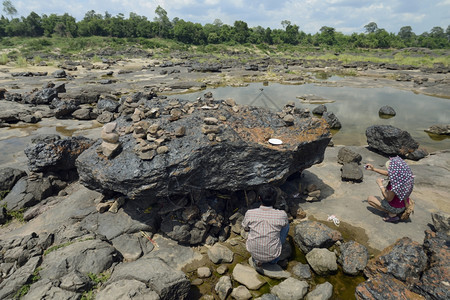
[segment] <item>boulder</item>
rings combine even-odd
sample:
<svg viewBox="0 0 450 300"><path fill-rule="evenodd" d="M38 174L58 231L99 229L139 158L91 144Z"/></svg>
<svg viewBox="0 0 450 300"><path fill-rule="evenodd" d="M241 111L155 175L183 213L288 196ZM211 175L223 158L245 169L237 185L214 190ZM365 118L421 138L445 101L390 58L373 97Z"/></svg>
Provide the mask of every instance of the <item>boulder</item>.
<svg viewBox="0 0 450 300"><path fill-rule="evenodd" d="M91 146L92 146L93 142L91 139L79 136L59 140L49 143L40 143L28 146L24 151L28 159L28 166L30 170L34 172L57 171L61 171L73 169L75 168L75 161L80 154Z"/></svg>
<svg viewBox="0 0 450 300"><path fill-rule="evenodd" d="M341 168L341 177L343 181L347 181L360 182L363 180L363 173L361 169L357 163L353 162L349 163L345 163Z"/></svg>
<svg viewBox="0 0 450 300"><path fill-rule="evenodd" d="M313 114L322 115L326 112L327 112L327 107L323 104L318 105L320 106L315 107L312 111Z"/></svg>
<svg viewBox="0 0 450 300"><path fill-rule="evenodd" d="M26 264L19 268L11 275L5 279L0 283L0 299L13 299L15 294L22 286L26 284L31 277L34 271L39 264L42 260L40 256L35 256L27 261Z"/></svg>
<svg viewBox="0 0 450 300"><path fill-rule="evenodd" d="M335 253L323 248L315 248L306 254L306 258L308 263L315 272L319 275L325 275L336 272L337 270L336 256Z"/></svg>
<svg viewBox="0 0 450 300"><path fill-rule="evenodd" d="M356 287L355 294L356 299L362 299L366 300L373 299L393 300L402 299L407 299L424 300L425 298L418 294L413 292L407 288L407 285L403 282L394 277L384 274L378 274L375 276L371 277L371 279L364 282L360 284Z"/></svg>
<svg viewBox="0 0 450 300"><path fill-rule="evenodd" d="M338 152L338 157L337 155L338 162L339 164L343 164L353 162L357 164L361 163L362 157L359 153L354 152L354 151L347 147L342 147Z"/></svg>
<svg viewBox="0 0 450 300"><path fill-rule="evenodd" d="M52 74L54 78L65 78L67 75L65 71L63 70L57 70L52 73Z"/></svg>
<svg viewBox="0 0 450 300"><path fill-rule="evenodd" d="M234 253L228 248L225 246L218 243L217 243L207 251L208 256L211 261L216 264L225 263L231 263L233 260Z"/></svg>
<svg viewBox="0 0 450 300"><path fill-rule="evenodd" d="M363 271L367 264L369 258L369 254L367 248L360 244L354 241L350 241L340 245L340 254L338 260L338 262L342 265L344 274L357 275L361 271Z"/></svg>
<svg viewBox="0 0 450 300"><path fill-rule="evenodd" d="M148 203L170 195L188 195L194 187L199 190L222 190L235 191L247 189L269 182L276 184L284 182L290 175L322 161L325 149L330 139L329 130L322 120L314 118L301 118L295 114L295 125L286 128L284 121L266 108L244 107L236 113L232 108L219 102L214 105L214 109L209 109L199 102L194 104L175 100L160 99L140 100L145 105L142 112L146 117L135 124L126 117L122 117L116 120L119 132L131 127L130 132L120 137L123 151L113 159L107 160L98 155L94 147L84 152L77 160L77 169L82 183L88 188L103 192L117 192L125 195L131 199L147 199ZM207 117L213 117L220 121L218 125L207 125L202 121ZM283 141L283 145L271 145L266 141L271 137L277 137ZM189 129L182 137L175 136L176 129L182 126ZM153 117L149 116L152 111L172 112ZM159 124L159 130L155 132L148 132L153 124ZM159 146L166 146L164 151L155 151ZM226 116L226 120L221 120L220 116ZM181 111L178 107L186 108ZM177 117L173 114L176 109Z"/></svg>
<svg viewBox="0 0 450 300"><path fill-rule="evenodd" d="M55 117L59 119L60 119L68 117L75 111L79 108L79 102L76 100L71 99L69 100L62 100L58 98L56 98L52 101L51 105L54 109Z"/></svg>
<svg viewBox="0 0 450 300"><path fill-rule="evenodd" d="M24 103L36 105L49 104L56 98L58 97L58 93L56 89L54 88L45 88L41 90L30 94L24 97Z"/></svg>
<svg viewBox="0 0 450 300"><path fill-rule="evenodd" d="M238 286L238 287L233 289L231 295L232 298L238 300L247 300L252 298L252 296L249 290L244 286Z"/></svg>
<svg viewBox="0 0 450 300"><path fill-rule="evenodd" d="M50 252L44 256L40 273L41 279L58 280L64 276L75 270L84 274L91 273L98 274L106 270L111 267L114 261L118 259L118 256L115 248L108 243L97 239L91 240L82 240L76 241L67 245L63 244L63 247Z"/></svg>
<svg viewBox="0 0 450 300"><path fill-rule="evenodd" d="M410 135L409 133L393 126L389 125L374 125L366 128L366 134L368 146L376 151L389 156L394 156L399 155L404 157L406 154L411 153L418 149L419 145Z"/></svg>
<svg viewBox="0 0 450 300"><path fill-rule="evenodd" d="M221 276L215 286L215 290L218 295L219 299L224 300L226 299L232 290L232 285L231 278L228 276Z"/></svg>
<svg viewBox="0 0 450 300"><path fill-rule="evenodd" d="M129 280L125 279L124 280L120 280L107 285L107 286L99 291L95 296L95 300L126 299L130 299L130 295L134 295L132 297L136 299L159 300L160 298L156 292L148 288L146 284L140 281L132 279Z"/></svg>
<svg viewBox="0 0 450 300"><path fill-rule="evenodd" d="M99 99L97 103L97 109L101 112L107 111L112 113L117 112L118 107L120 106L119 102L112 99L104 98L103 99Z"/></svg>
<svg viewBox="0 0 450 300"><path fill-rule="evenodd" d="M426 132L438 135L450 135L450 124L440 124L438 125L434 125L424 130Z"/></svg>
<svg viewBox="0 0 450 300"><path fill-rule="evenodd" d="M433 225L435 229L435 231L439 232L441 231L446 233L450 235L450 214L440 211L442 212L433 213L431 214Z"/></svg>
<svg viewBox="0 0 450 300"><path fill-rule="evenodd" d="M20 298L26 300L43 299L58 299L75 300L80 298L80 294L72 291L66 290L55 285L53 281L46 279L40 280L30 286L30 289L24 297Z"/></svg>
<svg viewBox="0 0 450 300"><path fill-rule="evenodd" d="M420 276L427 266L427 256L421 245L407 237L405 237L398 240L392 245L383 250L378 256L371 260L369 262L364 270L364 273L369 279L380 273L389 275L409 284L419 280Z"/></svg>
<svg viewBox="0 0 450 300"><path fill-rule="evenodd" d="M326 300L330 299L333 293L333 286L330 282L326 282L316 286L313 291L310 292L306 295L305 300Z"/></svg>
<svg viewBox="0 0 450 300"><path fill-rule="evenodd" d="M144 257L134 262L120 264L116 266L109 281L107 282L112 283L123 280L136 280L145 283L149 288L157 293L161 300L180 299L185 299L189 293L190 287L190 282L182 271L171 268L162 260L158 258L148 258Z"/></svg>
<svg viewBox="0 0 450 300"><path fill-rule="evenodd" d="M8 168L4 168L0 169L0 192L3 191L7 191L11 190L18 180L23 177L27 175L25 171L17 169L6 167Z"/></svg>
<svg viewBox="0 0 450 300"><path fill-rule="evenodd" d="M322 116L322 117L329 125L331 129L339 129L342 127L341 123L337 117L333 112L324 112Z"/></svg>
<svg viewBox="0 0 450 300"><path fill-rule="evenodd" d="M390 106L386 105L387 106L382 106L379 110L379 115L394 116L396 115L396 113L394 109Z"/></svg>
<svg viewBox="0 0 450 300"><path fill-rule="evenodd" d="M340 232L333 230L327 226L321 223L314 221L304 221L295 226L294 241L304 253L308 253L315 248L328 248L335 244L338 241L342 240L342 236Z"/></svg>
<svg viewBox="0 0 450 300"><path fill-rule="evenodd" d="M301 279L310 279L312 275L311 274L310 268L308 264L297 263L292 269L292 274L297 277Z"/></svg>
<svg viewBox="0 0 450 300"><path fill-rule="evenodd" d="M262 276L258 274L256 270L249 266L247 266L242 264L238 264L234 267L233 271L232 276L234 280L246 286L248 289L253 290L257 290L263 286L266 282Z"/></svg>
<svg viewBox="0 0 450 300"><path fill-rule="evenodd" d="M306 294L308 290L309 284L305 281L301 281L290 277L279 284L272 287L270 292L280 299L302 299Z"/></svg>

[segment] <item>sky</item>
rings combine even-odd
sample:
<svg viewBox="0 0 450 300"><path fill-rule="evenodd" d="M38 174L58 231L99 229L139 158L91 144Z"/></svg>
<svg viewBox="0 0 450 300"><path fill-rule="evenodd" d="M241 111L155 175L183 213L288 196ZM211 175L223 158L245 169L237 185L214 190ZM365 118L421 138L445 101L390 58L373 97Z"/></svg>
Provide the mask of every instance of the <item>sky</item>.
<svg viewBox="0 0 450 300"><path fill-rule="evenodd" d="M322 26L334 27L336 31L346 34L365 32L364 26L374 21L379 28L397 34L402 26L411 26L413 32L419 34L430 32L433 27L437 26L442 27L445 31L450 24L450 0L293 0L146 0L111 0L107 1L91 0L10 0L17 10L19 16L27 16L33 11L39 15L62 14L67 13L79 20L83 19L85 13L91 10L103 15L106 11L113 16L123 13L127 19L131 11L152 21L156 17L155 10L158 5L166 11L170 20L176 17L183 20L203 24L212 23L217 19L231 26L238 20L246 22L250 28L260 26L273 29L282 27L281 22L286 19L293 24L298 25L301 31L313 34L319 32Z"/></svg>

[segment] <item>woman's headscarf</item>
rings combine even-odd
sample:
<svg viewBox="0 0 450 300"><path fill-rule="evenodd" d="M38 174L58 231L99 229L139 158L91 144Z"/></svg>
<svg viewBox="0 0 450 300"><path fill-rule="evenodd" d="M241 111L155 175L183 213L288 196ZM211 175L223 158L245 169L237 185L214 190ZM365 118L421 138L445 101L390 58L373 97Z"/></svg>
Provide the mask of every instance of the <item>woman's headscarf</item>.
<svg viewBox="0 0 450 300"><path fill-rule="evenodd" d="M388 174L391 185L391 190L397 195L399 199L403 201L403 200L407 199L412 192L414 184L414 176L410 168L403 159L397 156L396 157L390 158L390 162L388 168Z"/></svg>

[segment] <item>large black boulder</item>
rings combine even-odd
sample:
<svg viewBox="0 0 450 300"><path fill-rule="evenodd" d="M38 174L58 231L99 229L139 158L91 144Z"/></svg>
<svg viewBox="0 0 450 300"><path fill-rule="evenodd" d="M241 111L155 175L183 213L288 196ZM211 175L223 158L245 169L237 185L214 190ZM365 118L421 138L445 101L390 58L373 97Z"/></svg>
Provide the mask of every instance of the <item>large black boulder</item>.
<svg viewBox="0 0 450 300"><path fill-rule="evenodd" d="M132 118L135 123L131 121L129 115L117 119L117 131L124 132L130 128L134 128L133 133L122 134L119 141L122 145L122 152L110 161L97 152L100 141L77 158L76 166L81 182L87 187L101 192L114 191L125 195L132 199L140 198L150 202L156 202L155 197L166 197L170 195L187 195L196 190L237 191L267 183L282 183L292 174L322 161L325 149L330 139L330 133L324 121L316 118L302 118L294 113L294 125L287 126L283 120L273 112L265 108L228 106L217 101L210 107L205 106L200 101L196 103L165 99L141 99L139 109L143 115L149 116L139 121L136 111ZM268 142L268 138L276 138L282 141L282 145L273 145ZM157 139L150 137L151 133L158 135Z"/></svg>
<svg viewBox="0 0 450 300"><path fill-rule="evenodd" d="M367 142L369 147L377 151L386 155L394 156L399 155L404 157L418 149L419 145L411 136L408 132L395 127L390 125L374 125L367 128L366 131Z"/></svg>
<svg viewBox="0 0 450 300"><path fill-rule="evenodd" d="M28 159L28 166L30 171L37 172L46 172L51 171L56 172L61 171L70 170L75 168L75 160L83 151L90 147L93 143L91 139L79 136L74 137L58 140L47 143L43 142L28 146L24 151Z"/></svg>

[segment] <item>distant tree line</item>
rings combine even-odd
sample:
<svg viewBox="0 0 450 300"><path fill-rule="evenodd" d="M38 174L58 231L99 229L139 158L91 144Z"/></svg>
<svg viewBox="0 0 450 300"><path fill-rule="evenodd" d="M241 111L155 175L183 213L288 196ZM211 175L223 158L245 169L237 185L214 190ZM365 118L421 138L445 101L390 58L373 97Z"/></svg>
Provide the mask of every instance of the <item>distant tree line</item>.
<svg viewBox="0 0 450 300"><path fill-rule="evenodd" d="M82 20L77 22L75 18L66 13L62 15L53 14L40 16L32 11L27 17L13 18L17 12L8 0L3 2L3 11L10 16L10 19L2 15L0 22L0 37L78 37L101 36L123 38L153 38L157 37L175 40L186 44L201 45L225 43L278 45L282 44L293 45L338 47L347 48L389 48L422 47L434 49L450 48L450 24L445 31L440 27L433 27L430 31L417 35L413 32L411 26L403 26L397 34L388 32L384 29L378 27L373 21L365 26L365 33L355 33L348 35L338 32L333 27L323 26L317 34L307 34L300 30L299 26L286 20L281 22L283 29L264 28L259 26L250 29L245 21L235 21L232 26L223 23L218 18L211 24L202 25L177 18L169 20L167 13L162 7L158 6L155 11L156 16L153 21L146 19L148 18L131 12L127 19L122 13L114 16L105 11L104 15L97 13L93 10L87 12Z"/></svg>

